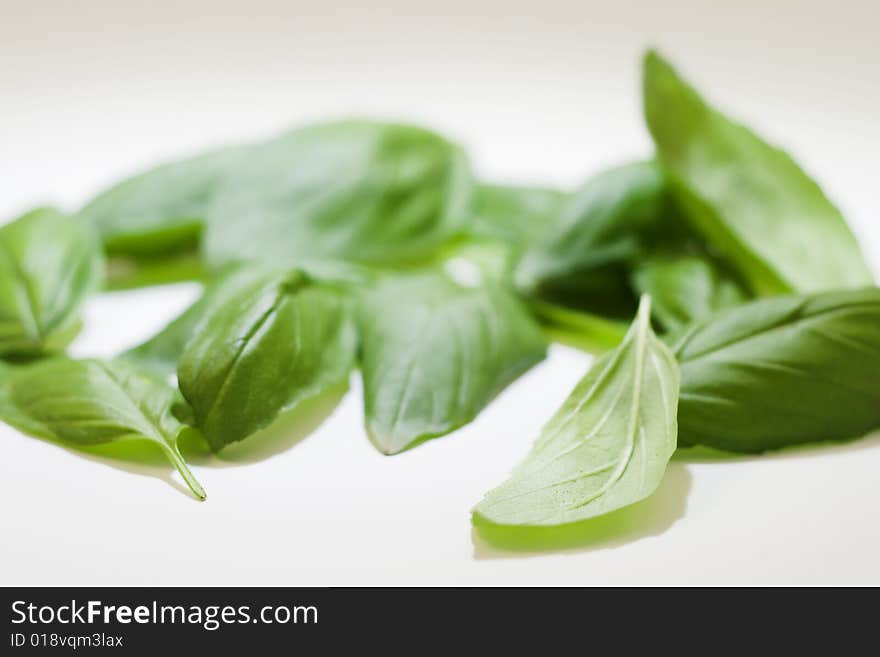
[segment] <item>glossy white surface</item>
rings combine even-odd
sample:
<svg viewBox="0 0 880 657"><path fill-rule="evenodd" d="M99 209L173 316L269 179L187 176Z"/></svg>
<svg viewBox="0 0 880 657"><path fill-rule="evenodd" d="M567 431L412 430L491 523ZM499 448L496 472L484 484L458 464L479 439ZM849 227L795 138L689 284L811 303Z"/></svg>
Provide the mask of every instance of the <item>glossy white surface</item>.
<svg viewBox="0 0 880 657"><path fill-rule="evenodd" d="M700 1L606 2L322 2L63 2L0 0L0 217L7 218L35 204L53 202L72 209L104 185L147 164L224 141L263 136L311 118L351 114L384 115L427 123L469 145L478 171L489 179L574 185L600 167L652 152L640 116L637 61L643 45L658 44L718 103L790 149L847 213L873 264L880 272L880 202L876 161L880 151L878 6L862 0L823 2L747 0L720 9ZM674 462L658 495L632 515L629 528L572 550L526 555L495 550L473 536L467 510L522 457L538 430L587 368L589 356L554 346L549 359L509 388L472 426L396 457L381 457L363 435L358 381L330 418L309 436L250 464L218 460L193 466L210 497L201 505L172 484L170 468L133 466L81 456L0 425L0 584L417 584L880 583L880 434L856 443L718 463ZM148 336L195 297L194 285L100 295L86 307L86 329L73 346L76 355L109 355Z"/></svg>

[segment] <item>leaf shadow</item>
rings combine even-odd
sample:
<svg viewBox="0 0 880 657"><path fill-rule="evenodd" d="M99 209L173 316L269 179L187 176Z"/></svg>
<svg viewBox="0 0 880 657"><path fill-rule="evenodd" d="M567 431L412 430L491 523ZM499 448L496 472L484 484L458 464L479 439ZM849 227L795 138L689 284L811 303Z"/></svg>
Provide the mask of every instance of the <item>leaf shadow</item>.
<svg viewBox="0 0 880 657"><path fill-rule="evenodd" d="M679 448L673 456L672 461L682 463L698 463L702 464L721 463L751 462L759 460L778 460L796 458L805 458L826 457L832 454L838 454L849 453L880 448L880 430L864 436L840 441L812 442L758 453L742 453L730 452L702 446L686 447Z"/></svg>
<svg viewBox="0 0 880 657"><path fill-rule="evenodd" d="M176 478L177 472L164 455L159 447L146 440L126 440L94 446L71 446L49 438L36 437L38 439L61 448L72 454L90 461L111 467L127 473L158 479L198 502L187 486Z"/></svg>
<svg viewBox="0 0 880 657"><path fill-rule="evenodd" d="M299 444L330 416L345 396L348 386L347 380L324 393L305 401L290 412L285 413L273 424L249 437L246 441L228 447L219 454L213 454L202 436L195 430L185 430L178 439L179 448L189 464L204 467L232 467L268 459ZM156 478L170 485L178 491L195 500L190 490L178 477L176 470L169 462L158 446L145 439L122 440L93 446L70 445L50 438L30 435L38 440L59 447L76 456L132 474Z"/></svg>
<svg viewBox="0 0 880 657"><path fill-rule="evenodd" d="M265 460L287 451L299 444L310 435L331 416L348 392L349 386L347 380L320 394L305 400L290 411L283 413L267 427L249 436L243 441L231 444L216 453L212 453L203 439L198 436L185 436L181 445L181 450L190 462L200 465L219 467L235 467Z"/></svg>
<svg viewBox="0 0 880 657"><path fill-rule="evenodd" d="M652 496L638 503L602 516L560 526L523 528L497 525L475 518L472 531L473 557L477 560L487 560L541 556L547 553L579 553L612 548L662 534L686 514L688 494L692 485L692 476L683 463L670 463L661 484Z"/></svg>

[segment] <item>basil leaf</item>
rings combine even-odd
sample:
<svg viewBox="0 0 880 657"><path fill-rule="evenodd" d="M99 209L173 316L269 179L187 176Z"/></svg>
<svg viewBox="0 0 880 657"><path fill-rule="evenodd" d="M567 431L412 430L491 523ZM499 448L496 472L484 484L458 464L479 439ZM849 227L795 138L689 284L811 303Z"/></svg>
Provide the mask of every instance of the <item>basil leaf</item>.
<svg viewBox="0 0 880 657"><path fill-rule="evenodd" d="M598 516L632 504L651 495L659 484L676 446L676 410L679 383L677 366L671 352L652 332L650 324L650 299L644 296L635 320L625 339L617 348L598 359L559 410L543 429L530 453L505 482L487 494L474 511L475 521L508 526L543 526L567 524Z"/></svg>
<svg viewBox="0 0 880 657"><path fill-rule="evenodd" d="M199 282L210 278L211 272L206 268L199 255L193 251L185 251L178 254L167 254L162 257L136 258L125 256L112 256L107 259L105 275L105 289L113 291L127 290L151 286L193 281Z"/></svg>
<svg viewBox="0 0 880 657"><path fill-rule="evenodd" d="M549 188L484 184L477 188L474 204L474 216L470 231L473 236L503 242L519 248L541 241L551 230L563 206L566 197L562 192Z"/></svg>
<svg viewBox="0 0 880 657"><path fill-rule="evenodd" d="M203 501L205 493L188 468L179 451L177 441L185 427L174 416L170 410L179 397L174 389L128 363L120 361L78 360L60 358L40 362L19 368L3 377L0 387L0 414L3 420L29 434L83 447L92 446L127 439L146 439L158 446L179 472L194 495Z"/></svg>
<svg viewBox="0 0 880 657"><path fill-rule="evenodd" d="M289 264L329 258L375 263L425 258L461 231L470 207L472 182L465 156L459 148L435 134L416 127L360 121L347 121L308 126L263 143L224 149L148 171L107 191L83 209L83 217L99 226L109 252L139 256L162 255L172 249L190 249L199 238L205 257L213 265L249 259Z"/></svg>
<svg viewBox="0 0 880 657"><path fill-rule="evenodd" d="M190 338L198 332L203 321L222 306L252 294L259 294L266 283L268 273L271 279L273 270L264 266L228 267L207 284L200 298L158 333L143 343L126 351L119 357L131 361L163 378L167 378L176 373L180 357ZM363 285L373 279L374 274L351 266L339 267L332 263L314 263L307 273L313 279L337 286Z"/></svg>
<svg viewBox="0 0 880 657"><path fill-rule="evenodd" d="M679 77L675 70L656 52L648 52L644 62L644 94L645 116L660 158L671 177L678 200L693 225L721 255L735 264L757 293L806 292L873 284L873 279L856 242L839 210L830 202L817 184L784 152L769 145L745 127L734 122L704 102L696 90Z"/></svg>
<svg viewBox="0 0 880 657"><path fill-rule="evenodd" d="M746 303L749 297L739 284L708 256L693 254L661 255L644 259L633 267L632 282L634 289L641 293L650 295L652 299L652 311L656 319L669 331L677 331L694 322L711 316L720 310Z"/></svg>
<svg viewBox="0 0 880 657"><path fill-rule="evenodd" d="M526 251L517 267L516 282L520 289L541 299L601 314L629 316L635 306L636 299L630 289L626 267L631 260L643 253L645 236L649 230L668 225L675 213L663 171L655 162L638 162L605 171L595 176L568 198L550 235L542 242Z"/></svg>
<svg viewBox="0 0 880 657"><path fill-rule="evenodd" d="M390 279L369 292L362 301L359 313L362 347L362 371L367 432L374 445L384 454L396 454L427 439L446 434L470 422L503 388L544 357L547 344L539 328L511 294L490 280L479 287L464 287L437 273Z"/></svg>
<svg viewBox="0 0 880 657"><path fill-rule="evenodd" d="M257 148L253 146L240 146L216 150L206 154L162 165L123 181L98 195L80 211L81 219L94 224L101 236L106 252L111 255L122 255L138 258L154 258L195 250L199 245L210 206L225 181L249 157L256 153Z"/></svg>
<svg viewBox="0 0 880 657"><path fill-rule="evenodd" d="M33 435L44 435L45 431L42 426L18 409L10 397L10 387L9 382L15 374L23 369L27 365L12 365L0 360L0 420L26 433Z"/></svg>
<svg viewBox="0 0 880 657"><path fill-rule="evenodd" d="M829 292L806 296L785 296L756 301L724 312L686 331L672 347L681 365L680 433L683 441L735 452L754 452L813 441L840 440L861 436L880 425L880 289Z"/></svg>
<svg viewBox="0 0 880 657"><path fill-rule="evenodd" d="M209 261L222 263L250 258L285 263L321 258L332 258L377 264L426 258L462 230L470 208L472 183L463 151L436 135L416 127L357 122L322 125L300 130L267 147L259 158L251 159L224 188L210 209L210 226L204 249Z"/></svg>
<svg viewBox="0 0 880 657"><path fill-rule="evenodd" d="M207 285L201 297L157 334L145 342L125 352L120 358L135 363L163 378L168 378L177 371L178 362L185 347L206 317L210 315L225 304L232 303L251 294L257 294L266 285L267 273L265 268L253 267L243 267L229 270Z"/></svg>
<svg viewBox="0 0 880 657"><path fill-rule="evenodd" d="M528 303L529 307L542 324L549 335L553 340L593 353L602 353L620 344L628 330L627 324L587 312L574 310L566 307L530 299Z"/></svg>
<svg viewBox="0 0 880 657"><path fill-rule="evenodd" d="M34 356L45 352L63 349L79 330L78 310L86 297L100 282L102 261L97 241L93 233L70 218L51 208L41 208L28 213L0 228L0 356Z"/></svg>
<svg viewBox="0 0 880 657"><path fill-rule="evenodd" d="M269 424L281 413L347 380L355 359L356 337L345 299L335 290L317 285L300 271L287 272L266 272L229 293L224 291L222 302L208 312L198 325L198 329L185 345L178 367L178 380L181 391L192 408L195 421L215 451L230 443L241 440Z"/></svg>

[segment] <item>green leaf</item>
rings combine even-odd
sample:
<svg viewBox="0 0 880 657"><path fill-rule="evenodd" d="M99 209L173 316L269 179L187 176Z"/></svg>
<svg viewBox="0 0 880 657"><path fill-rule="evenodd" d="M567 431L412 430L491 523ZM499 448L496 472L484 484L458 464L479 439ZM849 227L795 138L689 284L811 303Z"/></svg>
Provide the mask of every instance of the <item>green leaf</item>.
<svg viewBox="0 0 880 657"><path fill-rule="evenodd" d="M107 259L104 289L114 291L126 290L159 285L191 281L197 282L210 278L211 273L205 266L198 254L194 252L182 252L177 255L168 255L158 258L133 258L126 256L113 256Z"/></svg>
<svg viewBox="0 0 880 657"><path fill-rule="evenodd" d="M652 494L662 479L668 462L676 447L676 410L679 383L677 366L669 349L653 334L650 324L650 300L644 296L635 321L623 342L613 351L599 358L543 430L528 456L514 471L508 480L487 494L474 511L477 521L510 526L542 526L568 524L608 513L639 501Z"/></svg>
<svg viewBox="0 0 880 657"><path fill-rule="evenodd" d="M708 256L695 254L678 254L653 256L639 262L633 267L632 280L634 289L640 293L649 294L652 299L652 311L655 317L668 331L677 331L689 324L709 317L721 310L743 304L750 298L739 284Z"/></svg>
<svg viewBox="0 0 880 657"><path fill-rule="evenodd" d="M44 435L44 429L31 418L20 411L15 405L10 397L10 387L9 382L15 374L23 369L27 365L12 365L0 360L0 420L26 433L33 435Z"/></svg>
<svg viewBox="0 0 880 657"><path fill-rule="evenodd" d="M248 259L289 265L327 258L379 264L426 257L461 232L470 210L472 183L466 159L461 149L429 131L410 126L360 121L345 121L308 126L260 144L223 149L149 171L119 185L98 197L81 214L100 228L108 252L141 256L188 248L201 237L203 254L212 266Z"/></svg>
<svg viewBox="0 0 880 657"><path fill-rule="evenodd" d="M537 187L513 186L483 184L477 188L474 204L474 216L469 232L474 236L507 243L517 248L522 248L540 241L551 231L567 197L559 190Z"/></svg>
<svg viewBox="0 0 880 657"><path fill-rule="evenodd" d="M144 439L156 444L180 473L195 496L205 500L205 492L189 470L178 449L177 440L185 428L170 411L179 397L174 389L128 363L119 361L77 360L58 358L24 366L0 378L0 418L27 433L82 447L94 446L125 439Z"/></svg>
<svg viewBox="0 0 880 657"><path fill-rule="evenodd" d="M210 207L224 183L256 150L253 145L220 149L200 156L162 165L123 181L103 192L86 205L80 213L82 220L94 224L101 236L106 252L112 255L123 255L136 258L166 256L196 249L199 244Z"/></svg>
<svg viewBox="0 0 880 657"><path fill-rule="evenodd" d="M529 307L542 324L551 339L592 353L603 353L620 344L628 330L627 324L587 312L574 310L565 307L530 299L528 303Z"/></svg>
<svg viewBox="0 0 880 657"><path fill-rule="evenodd" d="M0 228L0 356L32 356L64 348L79 329L78 311L85 298L100 282L102 261L97 241L93 233L70 218L51 208L41 208L28 213Z"/></svg>
<svg viewBox="0 0 880 657"><path fill-rule="evenodd" d="M178 380L182 393L191 406L196 423L214 450L243 439L269 424L281 413L347 380L355 360L356 336L344 297L336 290L316 284L300 271L265 271L231 290L224 290L221 302L211 308L197 324L197 329L187 342L179 361Z"/></svg>
<svg viewBox="0 0 880 657"><path fill-rule="evenodd" d="M506 386L545 356L546 342L540 330L515 297L494 282L486 281L479 287L465 287L438 273L389 279L367 294L361 303L359 317L362 345L362 371L367 431L374 445L383 453L395 454L427 439L446 434L468 423Z"/></svg>
<svg viewBox="0 0 880 657"><path fill-rule="evenodd" d="M433 133L415 127L361 122L344 122L316 126L297 131L266 147L257 158L252 158L225 186L211 208L205 251L209 261L221 263L248 258L288 263L323 258L334 258L376 264L424 259L462 231L470 209L472 184L464 152Z"/></svg>
<svg viewBox="0 0 880 657"><path fill-rule="evenodd" d="M644 102L646 119L660 158L671 177L678 200L692 224L719 253L734 264L757 293L806 292L873 284L873 279L856 242L839 210L832 204L813 180L784 152L766 143L744 126L734 122L704 102L700 95L656 52L647 53L644 63Z"/></svg>
<svg viewBox="0 0 880 657"><path fill-rule="evenodd" d="M663 171L655 162L637 162L605 171L593 177L566 200L559 218L549 235L540 243L527 250L517 267L516 282L520 289L543 300L602 314L630 317L637 300L629 288L627 268L629 262L644 252L647 237L653 231L672 225L676 216Z"/></svg>
<svg viewBox="0 0 880 657"><path fill-rule="evenodd" d="M814 295L768 298L723 312L686 331L672 347L681 365L680 434L683 441L735 452L754 452L808 442L854 438L880 427L880 291L876 287L861 290L828 292Z"/></svg>
<svg viewBox="0 0 880 657"><path fill-rule="evenodd" d="M218 308L231 302L235 303L244 296L257 293L266 285L267 273L266 268L252 267L242 267L228 270L207 285L201 297L157 334L145 342L125 352L120 358L137 364L163 378L168 378L177 371L178 362L185 347L206 317L212 314Z"/></svg>
<svg viewBox="0 0 880 657"><path fill-rule="evenodd" d="M236 303L244 296L258 293L265 286L269 270L264 266L239 266L227 268L207 283L200 298L158 333L143 343L132 348L119 356L144 368L165 379L176 373L180 357L191 337L197 333L202 322L224 304ZM337 286L362 285L372 280L373 274L354 267L336 267L331 262L322 267L317 264L306 273L313 279Z"/></svg>

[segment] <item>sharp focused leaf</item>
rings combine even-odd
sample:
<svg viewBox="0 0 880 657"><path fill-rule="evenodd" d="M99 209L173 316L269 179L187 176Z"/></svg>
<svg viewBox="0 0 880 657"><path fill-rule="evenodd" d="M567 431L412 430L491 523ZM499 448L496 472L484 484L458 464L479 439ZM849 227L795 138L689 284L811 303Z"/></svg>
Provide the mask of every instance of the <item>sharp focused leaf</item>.
<svg viewBox="0 0 880 657"><path fill-rule="evenodd" d="M183 350L204 319L225 304L232 303L251 294L257 294L266 284L267 273L265 268L255 268L245 267L231 270L208 284L201 297L197 301L152 338L122 354L119 358L136 363L162 377L166 378L175 373Z"/></svg>
<svg viewBox="0 0 880 657"><path fill-rule="evenodd" d="M475 509L476 519L499 525L540 526L567 524L607 513L644 499L657 489L676 444L676 408L678 396L678 370L671 352L651 331L649 301L644 297L636 319L623 342L613 351L599 358L562 406L544 428L528 456L514 471L508 480L487 494Z"/></svg>
<svg viewBox="0 0 880 657"><path fill-rule="evenodd" d="M431 132L410 126L354 121L311 125L264 143L221 150L153 170L124 182L98 197L81 214L100 228L109 252L142 255L189 247L204 225L202 250L212 265L250 259L288 264L329 258L375 263L424 258L461 231L470 209L472 183L463 151Z"/></svg>
<svg viewBox="0 0 880 657"><path fill-rule="evenodd" d="M21 367L7 376L0 378L0 418L27 433L78 446L92 446L125 439L145 439L157 445L180 473L193 493L200 499L205 499L205 493L186 465L178 449L177 439L185 427L170 412L178 396L174 389L128 363L119 361L73 360L59 358Z"/></svg>
<svg viewBox="0 0 880 657"><path fill-rule="evenodd" d="M102 262L97 240L91 231L53 209L45 208L33 211L0 228L0 356L30 356L63 348L76 333L79 327L78 310L85 298L100 282Z"/></svg>
<svg viewBox="0 0 880 657"><path fill-rule="evenodd" d="M860 436L880 426L880 289L870 289L822 293L817 295L780 297L757 301L724 312L686 331L672 347L681 365L680 435L684 441L736 452L753 452L813 441L846 439Z"/></svg>
<svg viewBox="0 0 880 657"><path fill-rule="evenodd" d="M732 121L705 103L696 90L679 77L675 70L656 53L650 51L644 61L644 99L646 119L661 160L671 177L679 202L694 226L718 252L735 264L756 292L815 291L872 284L872 278L856 242L841 214L820 189L786 153L771 146L743 126Z"/></svg>
<svg viewBox="0 0 880 657"><path fill-rule="evenodd" d="M720 310L739 305L747 301L749 296L736 281L722 270L720 266L706 255L661 255L640 261L634 266L632 276L633 287L640 293L650 294L652 301L652 311L660 323L669 331L676 331L693 322L709 317Z"/></svg>
<svg viewBox="0 0 880 657"><path fill-rule="evenodd" d="M536 187L493 185L484 184L477 188L474 204L474 216L470 231L473 235L507 243L517 248L522 248L540 241L551 231L563 206L566 195L558 190Z"/></svg>
<svg viewBox="0 0 880 657"><path fill-rule="evenodd" d="M316 284L300 271L286 272L264 272L261 276L247 281L232 292L223 292L221 303L214 304L197 325L198 329L186 343L178 368L178 379L181 391L192 407L195 421L214 450L243 439L272 422L279 414L347 380L355 359L356 337L345 299L336 291Z"/></svg>
<svg viewBox="0 0 880 657"><path fill-rule="evenodd" d="M158 333L145 342L125 352L120 358L133 362L163 378L167 378L177 371L179 359L191 337L199 331L201 323L223 305L233 303L251 294L259 294L266 284L267 276L272 277L267 268L258 266L232 267L209 282L200 298ZM326 281L333 284L362 284L369 280L369 275L348 267L342 269L329 266L323 267L317 266L308 273L313 279Z"/></svg>
<svg viewBox="0 0 880 657"><path fill-rule="evenodd" d="M517 267L516 282L521 289L544 300L604 314L629 316L635 306L635 298L630 289L626 268L628 263L644 252L646 236L661 227L677 225L671 219L675 212L662 170L654 162L639 162L605 171L593 177L566 200L559 218L549 235L540 243L526 251Z"/></svg>
<svg viewBox="0 0 880 657"><path fill-rule="evenodd" d="M446 434L473 420L482 408L507 385L544 357L546 344L539 328L511 294L490 281L477 288L466 288L438 274L390 279L366 296L359 311L362 345L362 369L367 430L375 446L385 454L398 453L426 439Z"/></svg>

